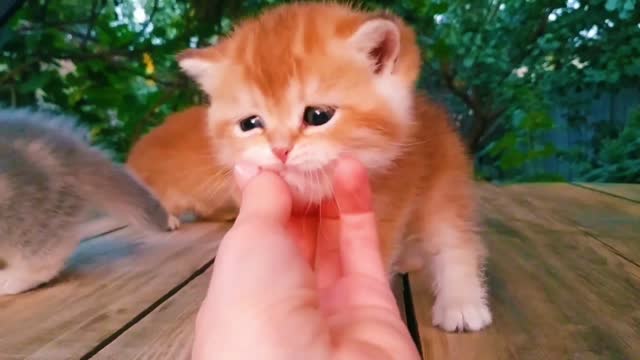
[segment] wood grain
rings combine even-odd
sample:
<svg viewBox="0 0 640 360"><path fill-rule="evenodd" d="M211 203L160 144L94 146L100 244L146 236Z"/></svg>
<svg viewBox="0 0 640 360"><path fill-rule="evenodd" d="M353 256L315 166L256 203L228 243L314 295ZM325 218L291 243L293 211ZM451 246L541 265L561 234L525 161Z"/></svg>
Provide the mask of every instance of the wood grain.
<svg viewBox="0 0 640 360"><path fill-rule="evenodd" d="M638 186L593 184L593 190L567 184L532 184L497 187L481 183L479 197L485 226L483 233L491 253L487 267L494 323L485 331L463 334L449 334L431 326L431 306L433 302L428 278L418 272L408 275L424 359L532 359L640 359L640 207L636 200ZM94 218L83 227L89 240L83 242L60 278L49 285L22 295L0 298L0 359L172 359L189 359L195 317L208 285L210 270L205 271L213 258L220 239L230 224L187 224L176 233L155 238L145 237L128 228L108 232L122 225L108 218ZM402 287L396 279L393 288L403 309Z"/></svg>
<svg viewBox="0 0 640 360"><path fill-rule="evenodd" d="M433 296L426 275L419 273L410 273L409 277L414 309L420 337L420 346L425 360L442 360L446 359L475 360L496 360L509 359L507 345L504 343L505 339L498 334L495 326L490 327L481 332L456 334L447 333L432 326L431 310L433 303Z"/></svg>
<svg viewBox="0 0 640 360"><path fill-rule="evenodd" d="M125 229L82 243L61 277L50 285L24 294L0 299L0 359L44 359L49 360L81 358L128 324L133 319L183 282L213 258L219 239L226 229L222 225L208 224L189 224L177 232L151 239L139 237L132 229Z"/></svg>
<svg viewBox="0 0 640 360"><path fill-rule="evenodd" d="M157 308L140 322L136 324L97 354L91 359L104 360L117 360L121 359L142 360L189 360L194 333L195 319L199 308L207 290L212 270L208 270L190 283L172 297ZM401 277L394 277L393 287L400 309L404 313L404 304L402 296L402 281Z"/></svg>
<svg viewBox="0 0 640 360"><path fill-rule="evenodd" d="M139 322L94 356L93 359L108 360L118 360L122 359L133 360L149 360L153 359L180 360L189 360L191 353L191 348L193 340L196 315L206 293L211 275L211 268L195 279Z"/></svg>
<svg viewBox="0 0 640 360"><path fill-rule="evenodd" d="M484 235L491 253L487 266L494 322L491 327L479 333L463 334L447 334L431 326L431 309L432 299L427 281L419 274L411 274L410 279L425 359L640 359L640 268L614 253L608 245L592 238L573 223L575 217L564 213L560 220L539 209L539 203L533 206L520 195L537 196L537 192L524 185L516 191L507 191L486 185L481 192L482 212L485 216L486 228ZM565 186L545 188L546 195L557 200L557 206L571 206L571 202L564 201L567 197L554 192L564 192ZM619 234L614 231L608 235L615 239Z"/></svg>
<svg viewBox="0 0 640 360"><path fill-rule="evenodd" d="M119 220L115 219L111 217L103 216L95 216L97 217L92 217L85 222L81 228L80 235L84 238L83 242L84 241L90 240L113 231L120 230L128 226L127 224L123 223Z"/></svg>
<svg viewBox="0 0 640 360"><path fill-rule="evenodd" d="M640 264L640 206L636 203L586 189L566 184L532 184L525 186L507 186L499 188L499 194L509 197L528 208L530 213L548 220L547 224L565 223L580 229L593 238L606 244L622 257L636 264Z"/></svg>
<svg viewBox="0 0 640 360"><path fill-rule="evenodd" d="M576 183L576 185L591 189L616 196L628 199L640 203L640 184L629 184L607 183Z"/></svg>

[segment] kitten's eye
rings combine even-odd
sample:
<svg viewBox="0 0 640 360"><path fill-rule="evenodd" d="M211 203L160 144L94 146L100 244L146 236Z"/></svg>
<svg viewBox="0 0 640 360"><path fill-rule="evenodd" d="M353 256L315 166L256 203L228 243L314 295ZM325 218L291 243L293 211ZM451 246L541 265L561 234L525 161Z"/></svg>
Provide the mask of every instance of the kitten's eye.
<svg viewBox="0 0 640 360"><path fill-rule="evenodd" d="M319 126L324 124L331 120L335 112L335 109L330 107L312 107L310 106L305 108L303 116L303 121L307 124L311 126Z"/></svg>
<svg viewBox="0 0 640 360"><path fill-rule="evenodd" d="M243 132L247 132L256 128L263 128L263 124L261 118L258 116L251 116L249 117L244 119L239 122L239 126L240 128Z"/></svg>

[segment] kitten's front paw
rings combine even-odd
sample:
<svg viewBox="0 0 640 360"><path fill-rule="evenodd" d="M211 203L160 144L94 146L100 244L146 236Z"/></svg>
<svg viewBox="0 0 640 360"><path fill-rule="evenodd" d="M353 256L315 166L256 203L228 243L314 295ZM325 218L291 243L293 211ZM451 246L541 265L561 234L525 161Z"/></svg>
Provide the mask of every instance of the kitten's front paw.
<svg viewBox="0 0 640 360"><path fill-rule="evenodd" d="M169 216L168 225L168 230L171 231L177 230L180 227L181 223L180 219L177 217L173 215L171 215Z"/></svg>
<svg viewBox="0 0 640 360"><path fill-rule="evenodd" d="M441 328L448 332L461 331L478 331L492 323L492 316L488 306L481 298L474 299L460 299L456 301L441 299L437 299L432 310L433 325Z"/></svg>

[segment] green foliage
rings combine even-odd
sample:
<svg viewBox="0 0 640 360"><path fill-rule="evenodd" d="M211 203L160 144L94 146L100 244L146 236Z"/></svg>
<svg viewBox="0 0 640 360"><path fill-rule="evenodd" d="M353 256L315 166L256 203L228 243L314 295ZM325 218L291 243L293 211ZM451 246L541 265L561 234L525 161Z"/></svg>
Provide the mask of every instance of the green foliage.
<svg viewBox="0 0 640 360"><path fill-rule="evenodd" d="M135 8L131 2L100 1L84 2L60 0L42 2L33 1L24 6L0 32L0 42L3 46L0 56L0 99L4 106L38 106L77 115L81 121L91 128L95 142L113 150L120 161L133 141L172 112L201 100L199 92L178 70L174 58L177 53L211 33L199 32L190 25L190 6L173 1L161 0L147 3L146 13L153 16L153 23L148 20L134 22Z"/></svg>
<svg viewBox="0 0 640 360"><path fill-rule="evenodd" d="M633 148L637 143L629 134L637 134L637 124L631 120L624 129L607 129L606 141L597 138L574 151L562 152L556 149L550 134L559 128L551 114L559 108L568 109L569 131L585 125L584 107L590 100L582 93L605 94L623 88L637 88L640 83L640 4L635 0L513 0L507 1L485 0L372 0L357 2L368 8L387 8L401 16L416 29L424 60L422 85L437 100L446 103L476 160L478 175L487 180L530 181L560 178L546 170L545 161L560 157L571 159L593 149L593 155L575 164L584 178L636 180ZM199 90L178 69L174 56L185 48L205 46L230 31L236 20L253 15L265 7L288 1L276 0L143 0L29 0L0 32L0 106L40 106L78 115L92 130L95 142L113 150L121 161L133 142L169 114L205 100Z"/></svg>
<svg viewBox="0 0 640 360"><path fill-rule="evenodd" d="M601 148L595 157L595 163L589 165L581 176L581 180L591 182L608 182L631 183L640 183L640 107L632 112L622 131L617 135L613 137L603 139Z"/></svg>
<svg viewBox="0 0 640 360"><path fill-rule="evenodd" d="M560 177L545 173L536 167L540 167L540 162L556 154L557 150L553 144L548 138L548 132L554 128L554 122L547 111L535 111L525 112L521 110L517 110L512 113L510 126L514 129L491 143L477 154L479 161L480 171L492 178L505 178L511 181L535 181L552 178L558 180ZM482 163L490 163L495 165L489 167Z"/></svg>
<svg viewBox="0 0 640 360"><path fill-rule="evenodd" d="M595 95L615 92L621 88L638 88L640 55L640 12L635 1L605 1L549 0L537 1L515 0L510 2L484 1L430 1L438 7L438 14L432 14L435 25L428 23L421 37L425 51L425 85L442 98L458 115L457 119L471 149L476 155L477 168L484 178L495 180L528 181L535 179L560 179L557 175L545 172L544 161L562 155L552 143L550 133L557 129L551 117L552 110L560 108L568 109L568 116L576 119L591 99L580 95L587 92ZM581 126L586 118L581 117L574 125Z"/></svg>
<svg viewBox="0 0 640 360"><path fill-rule="evenodd" d="M625 19L630 18L635 8L636 4L636 0L607 0L605 6L608 11L618 11L620 19Z"/></svg>

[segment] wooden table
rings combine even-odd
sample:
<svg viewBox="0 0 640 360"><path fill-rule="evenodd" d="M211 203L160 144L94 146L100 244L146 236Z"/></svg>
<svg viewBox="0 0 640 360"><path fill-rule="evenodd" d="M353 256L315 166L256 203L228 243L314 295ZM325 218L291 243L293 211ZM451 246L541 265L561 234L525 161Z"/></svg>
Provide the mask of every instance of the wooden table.
<svg viewBox="0 0 640 360"><path fill-rule="evenodd" d="M430 313L432 298L426 282L418 273L404 276L398 294L408 325L425 359L640 359L640 185L558 184L517 185L498 187L483 184L479 186L483 214L486 220L484 234L491 252L488 268L494 324L483 332L464 334L447 334L431 326ZM221 224L189 224L178 232L154 239L139 238L131 229L101 218L86 225L88 241L83 242L61 277L50 285L22 295L0 298L0 359L172 359L189 359L195 313L205 293L218 241L229 225Z"/></svg>

